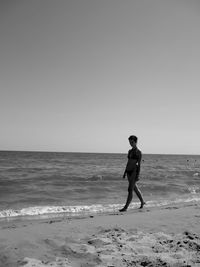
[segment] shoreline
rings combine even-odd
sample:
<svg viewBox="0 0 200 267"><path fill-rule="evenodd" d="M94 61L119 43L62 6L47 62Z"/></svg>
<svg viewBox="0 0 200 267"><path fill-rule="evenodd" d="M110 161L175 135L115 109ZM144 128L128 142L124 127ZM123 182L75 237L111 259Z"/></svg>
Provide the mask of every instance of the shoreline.
<svg viewBox="0 0 200 267"><path fill-rule="evenodd" d="M200 264L200 230L200 203L184 203L158 207L145 207L141 210L137 209L131 209L124 213L116 212L111 212L107 214L97 214L73 218L75 217L68 218L64 217L33 220L17 221L12 221L5 223L0 222L0 267L7 267L23 266L28 267L63 266L67 267L90 266L114 266L118 267L125 266L193 266L199 266Z"/></svg>
<svg viewBox="0 0 200 267"><path fill-rule="evenodd" d="M73 218L75 219L80 217L95 216L107 215L110 213L115 213L119 211L124 204L123 203L119 204L114 203L112 204L103 204L97 203L99 204L92 204L65 206L32 206L20 209L13 209L4 210L0 211L0 225L5 222L14 221L20 221L39 220L43 218L45 219L56 218ZM183 205L200 203L200 194L193 194L189 195L187 194L179 198L172 198L167 200L165 199L159 198L156 200L150 200L146 201L145 208L149 208L152 209L156 208L160 208L172 205ZM136 210L140 206L140 202L132 202L129 207L129 211L132 210Z"/></svg>

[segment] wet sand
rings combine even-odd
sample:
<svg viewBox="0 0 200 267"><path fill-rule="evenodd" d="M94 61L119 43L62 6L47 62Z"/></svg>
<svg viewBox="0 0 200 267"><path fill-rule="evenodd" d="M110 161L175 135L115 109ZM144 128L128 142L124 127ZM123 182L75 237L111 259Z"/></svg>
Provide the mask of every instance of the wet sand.
<svg viewBox="0 0 200 267"><path fill-rule="evenodd" d="M118 212L101 215L87 216L80 218L58 218L1 222L0 227L0 267L13 267L20 266L31 267L35 266L40 267L60 266L65 267L87 267L96 266L100 267L145 266L151 267L166 266L180 267L189 266L193 267L200 266L200 203L194 203L166 206L155 208L149 208L145 207L141 210L136 209L123 213Z"/></svg>

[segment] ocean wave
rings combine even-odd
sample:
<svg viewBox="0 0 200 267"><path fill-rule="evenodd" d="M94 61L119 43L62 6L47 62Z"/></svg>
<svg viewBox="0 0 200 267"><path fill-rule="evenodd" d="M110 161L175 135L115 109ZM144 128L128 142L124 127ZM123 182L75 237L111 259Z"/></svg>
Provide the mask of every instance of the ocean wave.
<svg viewBox="0 0 200 267"><path fill-rule="evenodd" d="M20 210L13 210L11 209L0 211L0 218L12 217L25 216L32 216L56 213L60 213L77 214L91 212L91 213L107 211L111 211L119 206L119 204L104 205L98 204L100 205L90 205L70 206L40 206L24 208Z"/></svg>
<svg viewBox="0 0 200 267"><path fill-rule="evenodd" d="M86 214L103 213L111 212L115 212L119 210L122 206L122 204L98 204L96 205L89 205L67 206L38 206L25 208L18 210L9 209L0 211L0 218L20 217L21 216L32 216L56 214L61 214L61 213L65 214L69 216L78 216ZM157 200L147 201L145 207L159 207L174 204L184 203L195 202L200 202L200 196L195 196L184 199L180 198L179 198L172 200ZM130 206L130 210L131 208L135 208L140 205L139 204L138 202L133 202Z"/></svg>
<svg viewBox="0 0 200 267"><path fill-rule="evenodd" d="M94 175L88 178L86 178L86 181L99 181L103 180L104 177L101 175Z"/></svg>
<svg viewBox="0 0 200 267"><path fill-rule="evenodd" d="M97 174L90 177L88 177L85 179L87 182L100 181L105 181L103 182L110 181L118 181L120 176L119 173L115 173L117 174L107 174L101 175L103 174Z"/></svg>

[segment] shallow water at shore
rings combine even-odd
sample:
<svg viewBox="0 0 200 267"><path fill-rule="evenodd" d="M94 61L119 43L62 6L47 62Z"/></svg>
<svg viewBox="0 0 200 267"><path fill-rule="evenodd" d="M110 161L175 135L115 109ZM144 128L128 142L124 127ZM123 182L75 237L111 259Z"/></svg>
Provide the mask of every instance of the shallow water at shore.
<svg viewBox="0 0 200 267"><path fill-rule="evenodd" d="M77 215L106 212L118 210L125 203L127 192L127 181L122 179L122 175L126 164L127 154L105 154L83 153L27 152L10 152L2 151L0 154L0 218L23 216L34 216L48 214L64 213L70 216ZM173 202L175 203L193 201L200 201L200 156L182 155L143 155L139 186L149 207L163 205ZM133 197L132 208L136 208L139 204L137 198Z"/></svg>

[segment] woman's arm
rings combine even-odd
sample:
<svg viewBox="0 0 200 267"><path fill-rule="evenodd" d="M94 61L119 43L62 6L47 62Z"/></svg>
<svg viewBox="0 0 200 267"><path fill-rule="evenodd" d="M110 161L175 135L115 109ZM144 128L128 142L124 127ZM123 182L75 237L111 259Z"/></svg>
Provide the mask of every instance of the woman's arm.
<svg viewBox="0 0 200 267"><path fill-rule="evenodd" d="M128 162L127 162L125 170L123 175L123 179L127 178L126 177L127 172L127 168ZM130 151L129 149L127 157L129 158L129 155Z"/></svg>
<svg viewBox="0 0 200 267"><path fill-rule="evenodd" d="M127 174L126 168L123 175L123 179L127 178L126 177L126 172Z"/></svg>
<svg viewBox="0 0 200 267"><path fill-rule="evenodd" d="M138 158L137 162L136 175L136 179L139 180L140 168L142 156L142 154L139 150L138 152Z"/></svg>

